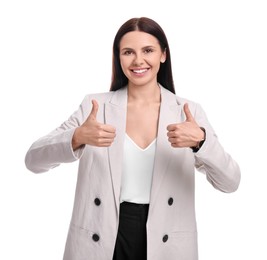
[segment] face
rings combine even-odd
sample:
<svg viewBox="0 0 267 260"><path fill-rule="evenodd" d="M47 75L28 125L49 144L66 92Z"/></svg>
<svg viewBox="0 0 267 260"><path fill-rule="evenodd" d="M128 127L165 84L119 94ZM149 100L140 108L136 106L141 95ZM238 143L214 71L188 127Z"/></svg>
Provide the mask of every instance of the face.
<svg viewBox="0 0 267 260"><path fill-rule="evenodd" d="M129 81L129 85L138 85L157 84L157 74L160 67L160 63L164 63L166 59L166 52L162 51L159 43L156 37L147 33L138 31L133 31L125 34L122 38L120 42L120 61L122 69L125 75Z"/></svg>

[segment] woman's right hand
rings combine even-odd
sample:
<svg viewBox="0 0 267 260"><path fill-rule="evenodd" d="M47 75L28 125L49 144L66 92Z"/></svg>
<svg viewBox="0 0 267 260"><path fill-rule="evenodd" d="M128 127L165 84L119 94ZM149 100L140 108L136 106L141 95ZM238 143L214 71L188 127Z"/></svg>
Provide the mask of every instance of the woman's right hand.
<svg viewBox="0 0 267 260"><path fill-rule="evenodd" d="M84 123L79 127L77 127L75 131L73 136L72 143L73 150L77 149L81 146L86 144L89 145L101 147L106 147L110 146L113 142L116 135L116 129L112 126L105 124L97 122L96 118L97 116L98 108L98 104L96 100L92 100L92 109L88 117Z"/></svg>

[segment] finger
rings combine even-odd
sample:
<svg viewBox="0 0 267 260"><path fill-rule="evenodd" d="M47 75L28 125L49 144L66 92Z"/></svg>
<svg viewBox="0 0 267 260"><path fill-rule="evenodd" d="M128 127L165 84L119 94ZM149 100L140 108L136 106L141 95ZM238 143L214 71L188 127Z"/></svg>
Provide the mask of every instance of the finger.
<svg viewBox="0 0 267 260"><path fill-rule="evenodd" d="M116 136L115 132L110 132L102 131L101 134L98 135L102 138L100 139L114 139Z"/></svg>
<svg viewBox="0 0 267 260"><path fill-rule="evenodd" d="M171 143L171 146L175 148L181 148L182 146L177 143Z"/></svg>
<svg viewBox="0 0 267 260"><path fill-rule="evenodd" d="M107 147L111 145L114 141L114 138L100 138L95 142L95 146L102 147Z"/></svg>
<svg viewBox="0 0 267 260"><path fill-rule="evenodd" d="M167 130L170 131L174 131L176 128L176 124L171 124L167 126Z"/></svg>
<svg viewBox="0 0 267 260"><path fill-rule="evenodd" d="M97 138L104 139L114 139L116 135L116 130L113 126L107 125L101 123L97 123L96 136Z"/></svg>
<svg viewBox="0 0 267 260"><path fill-rule="evenodd" d="M188 104L189 103L185 103L184 106L184 112L186 117L186 121L192 122L193 120L194 122L194 118L190 111Z"/></svg>
<svg viewBox="0 0 267 260"><path fill-rule="evenodd" d="M167 131L167 136L170 138L172 138L176 136L177 135L175 131L169 131L168 133Z"/></svg>
<svg viewBox="0 0 267 260"><path fill-rule="evenodd" d="M104 142L106 143L102 143L96 146L100 147L108 147L112 145L112 142Z"/></svg>
<svg viewBox="0 0 267 260"><path fill-rule="evenodd" d="M179 142L177 142L174 140L169 140L170 143L172 147L181 147L179 144Z"/></svg>
<svg viewBox="0 0 267 260"><path fill-rule="evenodd" d="M92 102L92 109L88 117L88 118L92 120L96 120L98 109L98 105L97 101L93 99Z"/></svg>
<svg viewBox="0 0 267 260"><path fill-rule="evenodd" d="M104 124L101 124L100 126L101 130L105 131L103 132L111 133L115 134L116 130L113 126Z"/></svg>

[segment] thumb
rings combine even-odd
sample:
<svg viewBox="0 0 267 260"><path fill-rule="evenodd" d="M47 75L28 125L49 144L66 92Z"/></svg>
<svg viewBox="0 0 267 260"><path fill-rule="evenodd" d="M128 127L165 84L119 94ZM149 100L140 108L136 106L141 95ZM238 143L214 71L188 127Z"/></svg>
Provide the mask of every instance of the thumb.
<svg viewBox="0 0 267 260"><path fill-rule="evenodd" d="M189 103L185 103L184 106L184 112L186 117L186 121L190 122L195 121L193 116L190 111L188 104Z"/></svg>
<svg viewBox="0 0 267 260"><path fill-rule="evenodd" d="M98 109L98 105L97 101L93 99L92 102L92 109L88 117L88 119L95 120L96 120Z"/></svg>

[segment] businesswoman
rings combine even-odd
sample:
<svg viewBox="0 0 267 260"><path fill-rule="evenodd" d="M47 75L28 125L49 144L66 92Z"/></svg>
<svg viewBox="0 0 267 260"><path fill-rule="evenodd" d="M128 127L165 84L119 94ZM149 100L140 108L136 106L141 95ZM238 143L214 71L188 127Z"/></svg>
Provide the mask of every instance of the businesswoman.
<svg viewBox="0 0 267 260"><path fill-rule="evenodd" d="M78 109L60 126L47 135L34 142L26 154L25 162L28 169L36 173L45 172L61 164L79 160L79 167L74 205L63 260L198 260L197 237L197 229L195 216L194 177L197 171L205 173L207 180L217 189L223 192L233 192L238 188L240 180L240 172L238 164L224 149L220 143L202 108L199 104L176 95L172 75L170 50L164 31L155 21L145 17L128 19L119 29L115 37L113 47L113 64L111 88L109 92L86 95Z"/></svg>

